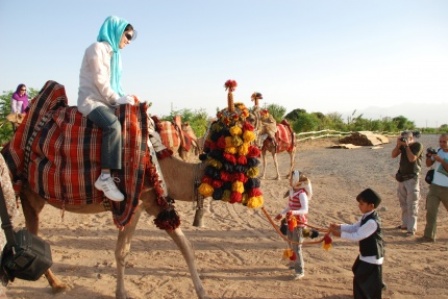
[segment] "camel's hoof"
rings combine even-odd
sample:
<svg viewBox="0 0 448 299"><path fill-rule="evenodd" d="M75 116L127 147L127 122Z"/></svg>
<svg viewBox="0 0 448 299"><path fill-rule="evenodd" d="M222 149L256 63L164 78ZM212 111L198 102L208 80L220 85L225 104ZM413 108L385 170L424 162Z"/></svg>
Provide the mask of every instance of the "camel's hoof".
<svg viewBox="0 0 448 299"><path fill-rule="evenodd" d="M52 288L53 293L60 293L67 290L68 289L69 289L68 285L67 285L64 283L60 283L56 285L51 286L53 287Z"/></svg>

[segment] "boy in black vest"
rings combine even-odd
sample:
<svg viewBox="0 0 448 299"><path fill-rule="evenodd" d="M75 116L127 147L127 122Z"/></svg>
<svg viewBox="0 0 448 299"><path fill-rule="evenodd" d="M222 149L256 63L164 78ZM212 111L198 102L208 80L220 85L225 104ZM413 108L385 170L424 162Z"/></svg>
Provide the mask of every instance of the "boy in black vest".
<svg viewBox="0 0 448 299"><path fill-rule="evenodd" d="M358 241L360 253L355 262L352 268L354 274L353 285L353 293L355 299L381 299L381 295L384 285L382 281L382 269L384 249L383 248L383 242L381 230L380 219L375 209L376 209L382 200L376 192L369 188L361 192L356 198L360 210L363 214L362 218L357 222L353 224L330 224L330 232L335 236L354 241Z"/></svg>

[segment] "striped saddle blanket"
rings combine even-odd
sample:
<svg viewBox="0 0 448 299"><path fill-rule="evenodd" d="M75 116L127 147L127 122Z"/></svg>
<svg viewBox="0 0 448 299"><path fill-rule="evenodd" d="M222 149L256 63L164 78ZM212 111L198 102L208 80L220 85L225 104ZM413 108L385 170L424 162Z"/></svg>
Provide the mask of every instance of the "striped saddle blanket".
<svg viewBox="0 0 448 299"><path fill-rule="evenodd" d="M294 133L289 123L284 120L279 124L277 124L277 131L275 134L276 141L277 143L277 147L276 151L277 153L285 151L292 151L294 147L295 140Z"/></svg>
<svg viewBox="0 0 448 299"><path fill-rule="evenodd" d="M101 130L79 112L75 107L68 107L64 86L52 81L48 81L30 106L30 110L10 142L3 152L9 168L18 180L27 181L31 189L49 202L62 203L62 206L101 203L105 200L103 193L94 187L94 183L101 171L100 157L101 145ZM112 175L119 178L118 187L125 196L126 200L122 202L111 202L114 222L118 228L124 227L130 220L137 205L144 181L144 175L150 162L149 153L147 143L148 134L146 109L147 105L143 103L137 106L121 105L115 112L122 125L123 149L122 153L123 169L114 171Z"/></svg>

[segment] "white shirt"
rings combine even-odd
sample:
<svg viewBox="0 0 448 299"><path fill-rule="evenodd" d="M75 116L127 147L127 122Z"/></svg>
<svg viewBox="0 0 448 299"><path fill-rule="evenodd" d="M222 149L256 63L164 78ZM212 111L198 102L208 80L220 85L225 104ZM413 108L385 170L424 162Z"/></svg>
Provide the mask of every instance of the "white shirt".
<svg viewBox="0 0 448 299"><path fill-rule="evenodd" d="M353 224L341 224L341 238L353 241L359 241L364 239L376 232L378 226L376 221L372 219L368 220L365 224L361 226L361 220L372 213L374 211L367 213L362 216L359 221ZM376 256L363 256L360 254L359 259L367 263L379 265L383 264L383 257L378 258L377 260Z"/></svg>
<svg viewBox="0 0 448 299"><path fill-rule="evenodd" d="M113 53L112 48L107 42L95 42L86 49L81 66L79 78L78 103L78 110L86 117L91 111L100 106L107 106L113 109L119 105L115 102L121 97L112 89L110 82L111 76L111 58Z"/></svg>

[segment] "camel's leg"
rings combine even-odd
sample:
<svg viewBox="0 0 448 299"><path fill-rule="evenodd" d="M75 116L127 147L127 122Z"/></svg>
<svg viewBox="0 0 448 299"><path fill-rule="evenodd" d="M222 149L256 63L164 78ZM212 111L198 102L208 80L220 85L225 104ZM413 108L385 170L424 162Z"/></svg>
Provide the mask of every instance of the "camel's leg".
<svg viewBox="0 0 448 299"><path fill-rule="evenodd" d="M23 213L25 218L26 224L27 229L32 233L36 235L38 234L39 226L39 214L42 210L45 204L45 200L39 196L28 191L29 192L22 192L21 197L21 202ZM54 293L55 292L59 292L67 289L67 285L54 275L50 268L44 274L48 281Z"/></svg>
<svg viewBox="0 0 448 299"><path fill-rule="evenodd" d="M273 158L276 171L277 176L276 177L275 179L278 180L282 179L280 177L279 169L278 165L277 156L276 152L272 152L272 156Z"/></svg>
<svg viewBox="0 0 448 299"><path fill-rule="evenodd" d="M295 154L296 152L295 147L290 153L289 151L290 159L290 168L289 172L287 176L288 180L290 178L293 170L294 170L295 162Z"/></svg>
<svg viewBox="0 0 448 299"><path fill-rule="evenodd" d="M116 299L127 299L126 291L124 283L125 271L125 259L130 251L131 240L135 231L135 229L143 209L141 203L135 210L135 212L131 219L131 221L125 226L123 230L119 231L118 238L115 251L115 255L117 266L117 276L116 295Z"/></svg>
<svg viewBox="0 0 448 299"><path fill-rule="evenodd" d="M267 165L266 156L266 151L262 151L262 173L261 178L263 179L265 178L266 170L266 163Z"/></svg>
<svg viewBox="0 0 448 299"><path fill-rule="evenodd" d="M180 228L178 228L173 231L167 231L168 235L170 235L179 248L183 255L187 263L193 282L197 295L199 299L204 299L208 298L204 289L198 273L197 268L195 263L195 259L194 252L189 242L184 234Z"/></svg>

